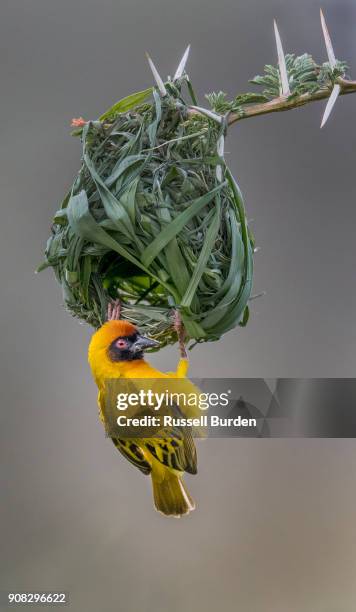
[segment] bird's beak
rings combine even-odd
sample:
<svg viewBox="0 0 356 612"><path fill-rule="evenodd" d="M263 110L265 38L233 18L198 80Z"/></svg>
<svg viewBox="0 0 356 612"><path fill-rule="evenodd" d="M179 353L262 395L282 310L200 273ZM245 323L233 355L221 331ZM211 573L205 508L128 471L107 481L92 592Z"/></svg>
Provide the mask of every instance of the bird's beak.
<svg viewBox="0 0 356 612"><path fill-rule="evenodd" d="M158 341L151 339L141 335L138 335L137 339L136 340L132 346L135 352L140 352L150 348L156 348L161 345Z"/></svg>

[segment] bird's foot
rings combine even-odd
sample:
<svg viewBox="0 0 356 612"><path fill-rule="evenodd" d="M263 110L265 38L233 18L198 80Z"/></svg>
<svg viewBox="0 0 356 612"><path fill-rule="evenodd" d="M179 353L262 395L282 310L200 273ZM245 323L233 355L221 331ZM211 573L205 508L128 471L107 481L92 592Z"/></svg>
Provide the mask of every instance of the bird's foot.
<svg viewBox="0 0 356 612"><path fill-rule="evenodd" d="M173 320L174 328L177 334L181 358L187 359L187 354L185 346L185 339L186 335L184 326L181 317L179 310L175 309L173 313Z"/></svg>
<svg viewBox="0 0 356 612"><path fill-rule="evenodd" d="M108 304L107 313L107 319L108 321L113 320L119 320L121 315L121 301L118 299L113 302L109 302Z"/></svg>

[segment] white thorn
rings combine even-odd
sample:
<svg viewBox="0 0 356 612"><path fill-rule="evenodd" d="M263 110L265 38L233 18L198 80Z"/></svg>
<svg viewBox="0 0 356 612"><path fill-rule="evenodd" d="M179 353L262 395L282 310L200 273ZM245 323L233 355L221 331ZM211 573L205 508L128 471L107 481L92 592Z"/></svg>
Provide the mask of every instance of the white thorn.
<svg viewBox="0 0 356 612"><path fill-rule="evenodd" d="M265 296L266 295L266 291L264 291L260 293L255 295L250 296L249 301L253 301L260 298Z"/></svg>
<svg viewBox="0 0 356 612"><path fill-rule="evenodd" d="M223 133L219 138L217 142L217 153L219 157L223 157L224 155L224 143L225 139Z"/></svg>
<svg viewBox="0 0 356 612"><path fill-rule="evenodd" d="M200 113L214 120L218 123L221 124L223 119L222 116L209 110L202 107L192 105L192 106L189 107L196 110Z"/></svg>
<svg viewBox="0 0 356 612"><path fill-rule="evenodd" d="M146 53L147 59L152 72L158 88L160 93L161 97L165 97L167 95L167 91L163 81L158 72L152 60L148 54L149 53Z"/></svg>
<svg viewBox="0 0 356 612"><path fill-rule="evenodd" d="M221 134L217 142L217 154L220 158L224 159L224 147L225 139L223 134ZM216 177L219 182L222 182L223 176L222 168L222 164L218 164L216 168Z"/></svg>
<svg viewBox="0 0 356 612"><path fill-rule="evenodd" d="M276 41L279 69L281 81L281 94L286 97L289 97L291 94L289 84L288 75L285 57L281 40L276 20L274 20L274 28Z"/></svg>
<svg viewBox="0 0 356 612"><path fill-rule="evenodd" d="M186 49L179 64L173 79L174 81L177 80L182 77L190 51L190 44L189 44Z"/></svg>
<svg viewBox="0 0 356 612"><path fill-rule="evenodd" d="M322 129L325 125L334 107L340 93L341 89L340 85L336 84L333 89L328 101L323 117L321 125Z"/></svg>
<svg viewBox="0 0 356 612"><path fill-rule="evenodd" d="M320 9L321 24L325 42L328 58L329 63L332 69L334 69L336 65L336 59L328 28L325 19L322 9Z"/></svg>

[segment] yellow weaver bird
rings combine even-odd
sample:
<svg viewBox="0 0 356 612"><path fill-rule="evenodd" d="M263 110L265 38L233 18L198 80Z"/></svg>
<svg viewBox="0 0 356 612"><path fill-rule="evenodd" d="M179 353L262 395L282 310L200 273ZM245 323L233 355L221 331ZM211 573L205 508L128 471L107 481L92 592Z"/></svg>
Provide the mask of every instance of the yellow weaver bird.
<svg viewBox="0 0 356 612"><path fill-rule="evenodd" d="M197 458L195 445L191 433L176 429L163 438L137 438L133 439L111 438L118 451L145 475L151 475L153 488L153 498L156 509L168 516L181 516L187 514L196 507L182 480L183 473L197 474ZM188 365L182 338L180 343L182 356L179 362L175 373L162 373L146 362L143 355L145 350L159 345L158 341L142 336L134 325L127 321L120 319L120 304L116 303L108 306L108 320L93 335L89 345L88 358L92 373L99 390L98 398L99 416L105 425L105 397L106 391L105 382L109 379L121 377L135 379L186 378ZM186 383L191 390L198 391L187 378ZM196 416L196 412L191 410L187 416Z"/></svg>

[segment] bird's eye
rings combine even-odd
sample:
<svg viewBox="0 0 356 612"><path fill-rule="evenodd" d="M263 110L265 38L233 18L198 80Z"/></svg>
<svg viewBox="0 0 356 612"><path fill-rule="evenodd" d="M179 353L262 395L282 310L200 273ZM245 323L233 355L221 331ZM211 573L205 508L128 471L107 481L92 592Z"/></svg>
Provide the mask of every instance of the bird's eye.
<svg viewBox="0 0 356 612"><path fill-rule="evenodd" d="M116 344L118 348L122 349L127 347L127 342L125 340L119 339L121 340L118 340Z"/></svg>

